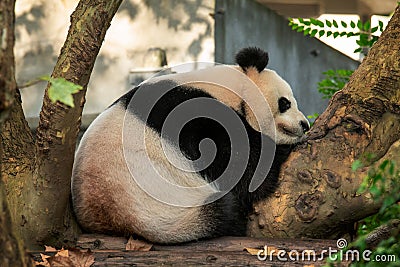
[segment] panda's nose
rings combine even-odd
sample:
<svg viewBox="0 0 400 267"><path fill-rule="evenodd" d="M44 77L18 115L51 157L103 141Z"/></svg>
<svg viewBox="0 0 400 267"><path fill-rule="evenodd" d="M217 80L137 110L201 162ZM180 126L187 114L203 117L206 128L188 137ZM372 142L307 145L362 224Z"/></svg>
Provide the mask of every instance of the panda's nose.
<svg viewBox="0 0 400 267"><path fill-rule="evenodd" d="M300 124L303 130L303 133L307 132L310 128L309 123L306 121L300 121Z"/></svg>

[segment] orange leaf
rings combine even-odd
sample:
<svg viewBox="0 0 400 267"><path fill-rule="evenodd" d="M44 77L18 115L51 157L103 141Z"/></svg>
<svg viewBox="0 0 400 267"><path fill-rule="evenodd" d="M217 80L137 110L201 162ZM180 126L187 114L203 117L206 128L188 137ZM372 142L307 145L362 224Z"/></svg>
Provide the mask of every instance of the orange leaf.
<svg viewBox="0 0 400 267"><path fill-rule="evenodd" d="M51 267L75 267L75 266L69 258L70 257L57 256L55 256L48 259L47 259Z"/></svg>
<svg viewBox="0 0 400 267"><path fill-rule="evenodd" d="M41 253L41 255L43 262L36 262L35 265L41 265L47 267L90 267L95 261L94 255L90 250L86 251L80 251L82 250L72 248L68 250L62 249L57 252L54 256L49 256Z"/></svg>
<svg viewBox="0 0 400 267"><path fill-rule="evenodd" d="M90 250L86 251L82 251L78 249L70 249L69 252L69 257L74 266L81 267L89 267L95 262L95 258L93 254Z"/></svg>
<svg viewBox="0 0 400 267"><path fill-rule="evenodd" d="M150 251L153 245L144 241L140 240L134 239L131 237L130 237L126 245L126 250L129 251Z"/></svg>
<svg viewBox="0 0 400 267"><path fill-rule="evenodd" d="M55 256L56 257L69 257L69 251L64 249L63 247L61 250L59 250Z"/></svg>
<svg viewBox="0 0 400 267"><path fill-rule="evenodd" d="M264 253L264 250L263 249L253 248L244 248L245 252L246 251L252 255L258 255L259 252L260 254L260 250L262 251L261 255L265 254Z"/></svg>
<svg viewBox="0 0 400 267"><path fill-rule="evenodd" d="M55 252L58 250L55 248L50 246L46 246L45 244L44 248L45 246L45 252Z"/></svg>
<svg viewBox="0 0 400 267"><path fill-rule="evenodd" d="M50 256L40 253L40 257L41 255L42 262L39 262L35 261L35 265L38 266L38 265L47 267L51 267L48 261L47 260L49 257L50 259Z"/></svg>

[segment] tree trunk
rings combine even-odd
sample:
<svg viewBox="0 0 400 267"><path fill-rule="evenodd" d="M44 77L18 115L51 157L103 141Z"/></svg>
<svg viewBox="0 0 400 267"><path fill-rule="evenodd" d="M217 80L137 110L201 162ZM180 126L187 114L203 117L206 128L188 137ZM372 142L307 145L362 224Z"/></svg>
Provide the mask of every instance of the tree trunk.
<svg viewBox="0 0 400 267"><path fill-rule="evenodd" d="M248 229L251 236L281 237L290 237L335 238L352 228L353 223L378 211L381 203L374 203L368 193L360 195L356 193L370 166L375 166L385 159L391 159L400 164L400 9L398 6L388 26L343 90L334 95L326 111L318 118L310 132L307 142L296 148L282 168L280 175L280 185L274 196L255 205L255 213L251 216ZM352 163L357 159L361 159L365 167L353 172L351 168Z"/></svg>
<svg viewBox="0 0 400 267"><path fill-rule="evenodd" d="M41 222L40 228L35 226L35 231L39 233L42 242L54 244L66 238L70 240L76 232L73 218L69 204L71 177L76 141L81 121L81 116L85 100L86 88L97 56L110 23L122 0L81 0L71 17L71 25L67 37L51 77L62 77L76 84L83 86L83 90L74 95L75 108L70 108L60 103L53 104L50 100L47 93L49 86L47 86L41 111L36 143L37 151L37 159L35 169L36 191L41 194L37 201L41 213L35 219L35 223ZM65 236L65 227L72 229L71 236ZM71 222L74 227L70 227Z"/></svg>
<svg viewBox="0 0 400 267"><path fill-rule="evenodd" d="M80 120L85 99L86 88L98 53L110 23L122 0L81 0L71 17L71 24L66 41L53 71L52 77L62 77L70 81L83 86L83 90L74 95L75 108L71 108L59 103L52 103L47 94L47 87L40 116L40 120L35 143L24 117L18 90L14 97L14 105L9 119L2 128L1 138L4 149L2 175L6 183L7 196L13 222L19 226L17 230L30 249L38 249L42 244L60 246L66 242L75 240L78 230L69 205L70 189L70 181L76 140L80 124Z"/></svg>
<svg viewBox="0 0 400 267"><path fill-rule="evenodd" d="M14 72L15 68L13 51L15 38L14 35L14 12L15 0L0 1L0 36L2 36L0 43L0 128L9 115L13 103L14 95L17 89ZM23 243L16 235L13 227L6 197L6 191L3 181L0 177L0 266L31 266L31 262L25 253L23 247ZM3 146L0 142L0 160L3 155ZM3 167L0 161L0 169Z"/></svg>

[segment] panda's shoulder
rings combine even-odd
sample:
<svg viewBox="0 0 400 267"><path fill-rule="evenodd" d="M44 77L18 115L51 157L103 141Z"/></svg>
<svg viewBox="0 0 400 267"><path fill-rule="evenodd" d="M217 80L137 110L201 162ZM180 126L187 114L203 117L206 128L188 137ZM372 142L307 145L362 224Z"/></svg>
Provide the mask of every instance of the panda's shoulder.
<svg viewBox="0 0 400 267"><path fill-rule="evenodd" d="M120 105L128 112L136 116L143 121L149 126L160 133L163 124L169 114L178 106L188 100L201 97L213 98L210 94L198 86L181 85L176 80L166 79L158 79L154 81L145 82L129 91L118 99L111 105Z"/></svg>

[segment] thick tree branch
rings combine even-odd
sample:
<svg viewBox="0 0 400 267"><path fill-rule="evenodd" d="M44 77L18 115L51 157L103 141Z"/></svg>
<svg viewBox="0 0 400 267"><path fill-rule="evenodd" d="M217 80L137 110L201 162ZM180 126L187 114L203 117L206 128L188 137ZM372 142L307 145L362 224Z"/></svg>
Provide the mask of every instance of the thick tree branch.
<svg viewBox="0 0 400 267"><path fill-rule="evenodd" d="M274 197L261 202L255 205L255 212L249 223L249 233L253 236L334 238L348 231L354 222L376 212L381 204L372 202L370 194L357 195L357 190L369 167L386 159L393 159L400 163L399 151L400 127L400 10L398 6L388 26L343 90L334 95L327 109L318 119L313 127L306 143L298 147L291 155L281 171L280 178L281 184ZM357 159L362 159L365 167L354 173L351 169L351 164Z"/></svg>
<svg viewBox="0 0 400 267"><path fill-rule="evenodd" d="M71 17L71 23L67 37L51 77L62 77L84 87L82 91L74 95L75 108L71 108L59 103L52 103L47 96L48 85L44 98L43 106L40 115L40 122L37 131L36 146L37 150L34 182L37 198L32 201L36 204L35 210L29 216L35 217L34 222L40 222L40 226L31 224L26 226L28 240L32 238L38 243L57 244L57 240L63 240L72 238L64 236L66 227L71 229L69 213L70 180L77 136L83 107L85 100L86 88L97 56L110 23L122 0L81 0ZM28 235L35 231L35 237Z"/></svg>
<svg viewBox="0 0 400 267"><path fill-rule="evenodd" d="M14 33L14 26L15 16L14 14L15 0L0 1L0 89L0 130L3 124L10 114L13 105L15 92L17 91L15 77L15 66L13 49L15 40ZM31 262L26 255L23 249L23 244L14 231L8 206L5 187L3 180L3 174L0 178L0 266L31 266ZM3 139L0 144L0 159L4 157ZM3 171L4 166L0 160L0 168ZM3 130L0 132L3 134Z"/></svg>

